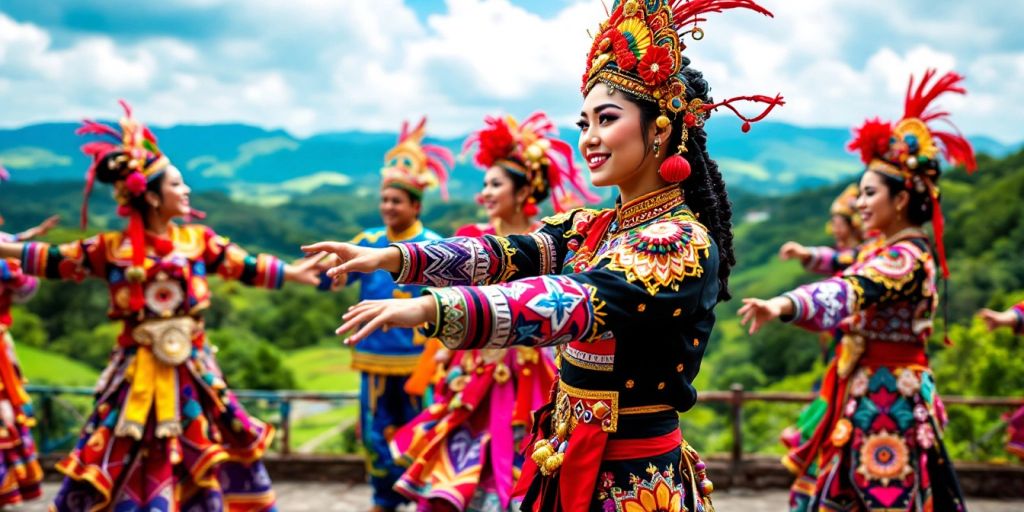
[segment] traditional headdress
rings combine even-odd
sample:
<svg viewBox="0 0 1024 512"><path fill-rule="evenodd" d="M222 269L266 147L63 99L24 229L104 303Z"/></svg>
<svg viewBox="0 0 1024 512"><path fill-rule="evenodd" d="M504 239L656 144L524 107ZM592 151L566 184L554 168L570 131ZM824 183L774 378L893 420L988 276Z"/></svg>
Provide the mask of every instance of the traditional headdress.
<svg viewBox="0 0 1024 512"><path fill-rule="evenodd" d="M87 173L81 213L81 225L84 230L87 221L88 199L94 185L99 165L110 165L109 170L117 170L121 174L113 181L114 197L118 204L118 214L129 218L127 233L132 249L132 265L125 274L130 284L130 305L132 310L141 310L145 303L142 286L145 276L145 227L141 212L130 206L131 199L145 193L148 183L163 173L170 165L170 161L159 149L156 138L148 128L134 119L130 105L123 100L119 100L125 114L116 128L90 120L85 120L75 133L79 135L97 135L106 139L86 143L80 149L94 160Z"/></svg>
<svg viewBox="0 0 1024 512"><path fill-rule="evenodd" d="M680 154L685 152L689 128L702 126L713 108L726 107L744 120L743 131L748 131L751 123L763 119L775 106L784 104L781 96L747 96L732 98L723 102L706 104L699 98L687 98L686 79L683 74L685 45L680 39L688 34L695 40L703 39L704 31L696 25L705 20L705 14L736 8L748 9L772 17L769 11L750 0L615 0L609 19L601 24L587 58L587 67L582 79L582 91L584 96L598 83L627 92L637 97L657 103L661 112L656 124L663 128L679 115L683 115L684 128L678 154L666 160L661 170L663 178L670 181L683 181L689 174L689 164ZM751 118L743 115L731 104L743 100L768 104L761 114Z"/></svg>
<svg viewBox="0 0 1024 512"><path fill-rule="evenodd" d="M537 203L550 195L555 212L561 212L580 204L582 200L596 203L600 198L591 193L579 169L574 163L572 146L557 138L557 128L544 112L536 112L520 124L511 116L485 118L486 127L470 135L463 145L464 152L476 144L478 148L475 158L476 163L485 169L496 166L523 177L533 190L524 211L529 216L537 215ZM567 184L575 189L580 198L567 188Z"/></svg>
<svg viewBox="0 0 1024 512"><path fill-rule="evenodd" d="M859 192L858 184L849 184L831 204L830 211L830 215L838 215L847 219L854 228L859 231L862 225L862 219L855 205ZM831 223L828 229L831 234Z"/></svg>
<svg viewBox="0 0 1024 512"><path fill-rule="evenodd" d="M907 189L929 194L933 204L932 219L936 249L944 278L949 276L943 241L944 223L939 201L939 189L936 183L939 173L939 152L953 165L964 165L969 174L977 169L973 147L950 120L948 112L930 108L935 100L944 93L966 94L966 89L962 86L963 76L951 71L931 83L937 73L935 69L928 69L916 87L913 75L908 83L903 118L894 125L876 118L867 120L861 127L854 129L854 138L848 145L848 150L858 152L868 169L902 180ZM951 127L952 131L937 131L928 124L939 120Z"/></svg>
<svg viewBox="0 0 1024 512"><path fill-rule="evenodd" d="M448 200L447 186L449 169L454 166L454 158L451 151L443 147L424 143L426 117L422 117L416 127L410 130L407 120L403 123L397 144L385 154L385 166L382 170L382 187L395 187L406 191L418 198L422 197L424 191L435 186L440 186L442 198Z"/></svg>

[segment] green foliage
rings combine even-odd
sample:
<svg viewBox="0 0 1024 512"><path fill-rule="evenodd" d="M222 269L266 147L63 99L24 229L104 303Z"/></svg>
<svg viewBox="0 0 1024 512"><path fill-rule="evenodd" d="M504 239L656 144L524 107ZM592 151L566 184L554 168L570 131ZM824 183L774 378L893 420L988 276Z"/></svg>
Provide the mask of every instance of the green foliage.
<svg viewBox="0 0 1024 512"><path fill-rule="evenodd" d="M278 349L256 337L249 331L232 327L224 327L208 331L207 336L211 343L218 348L217 360L228 382L232 387L240 389L290 389L295 387L295 378L291 371L284 366L282 353Z"/></svg>

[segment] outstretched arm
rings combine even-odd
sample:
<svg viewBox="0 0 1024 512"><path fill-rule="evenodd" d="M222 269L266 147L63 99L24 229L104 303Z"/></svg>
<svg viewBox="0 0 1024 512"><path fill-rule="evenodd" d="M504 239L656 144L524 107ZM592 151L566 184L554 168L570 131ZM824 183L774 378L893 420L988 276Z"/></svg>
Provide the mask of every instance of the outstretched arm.
<svg viewBox="0 0 1024 512"><path fill-rule="evenodd" d="M52 215L36 226L25 230L15 235L16 241L27 241L43 235L45 234L58 224L61 219L59 215Z"/></svg>
<svg viewBox="0 0 1024 512"><path fill-rule="evenodd" d="M430 295L414 299L365 302L353 307L344 317L345 323L338 329L339 333L358 329L348 342L356 343L375 329L391 327L413 327L428 323L432 325L428 336L439 338L446 347L454 349L499 348L515 345L543 346L598 339L614 328L628 331L657 320L671 330L677 321L707 317L718 299L717 250L702 228L690 232L686 226L679 228L680 238L689 242L663 252L643 252L651 247L625 241L601 257L594 269L574 274L536 276L502 284L429 289ZM657 258L664 266L656 268L647 257Z"/></svg>
<svg viewBox="0 0 1024 512"><path fill-rule="evenodd" d="M978 312L978 316L982 319L986 326L991 331L1001 327L1011 327L1016 334L1024 334L1024 300L1005 311L999 312L988 309L983 309Z"/></svg>
<svg viewBox="0 0 1024 512"><path fill-rule="evenodd" d="M0 241L0 258L20 258L25 244L21 242L7 241Z"/></svg>
<svg viewBox="0 0 1024 512"><path fill-rule="evenodd" d="M745 299L738 313L741 317L741 325L749 325L749 334L756 333L765 323L781 317L811 331L828 331L837 327L842 320L872 305L905 299L911 294L921 292L921 287L928 285L930 275L934 275L934 265L921 248L910 242L902 242L882 252L850 273L802 286L773 299L767 300L752 298Z"/></svg>
<svg viewBox="0 0 1024 512"><path fill-rule="evenodd" d="M307 253L323 251L332 254L337 263L327 274L333 278L338 278L346 273L384 270L394 274L396 282L440 287L496 284L526 277L550 274L558 271L558 264L565 257L568 238L576 234L571 226L594 213L587 210L578 210L570 213L546 219L544 227L532 234L503 237L488 235L481 237L454 237L446 239L412 243L398 243L386 248L368 248L349 243L333 242L320 242L302 247Z"/></svg>

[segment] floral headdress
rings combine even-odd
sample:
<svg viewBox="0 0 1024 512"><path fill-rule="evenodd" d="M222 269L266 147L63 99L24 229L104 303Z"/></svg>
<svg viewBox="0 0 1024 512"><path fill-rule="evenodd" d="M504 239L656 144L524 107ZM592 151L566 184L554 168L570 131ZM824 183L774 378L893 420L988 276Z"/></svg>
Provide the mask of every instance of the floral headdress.
<svg viewBox="0 0 1024 512"><path fill-rule="evenodd" d="M496 166L523 177L533 190L524 211L529 217L537 214L537 203L550 195L555 212L561 212L580 204L582 200L595 202L600 199L590 192L588 186L573 159L573 149L569 144L557 138L557 128L544 112L535 112L520 124L511 116L497 117L489 116L485 118L486 127L470 135L464 143L463 150L467 150L474 145L479 146L475 158L476 163L485 169ZM581 198L576 197L567 185L575 189Z"/></svg>
<svg viewBox="0 0 1024 512"><path fill-rule="evenodd" d="M129 205L132 199L145 193L147 184L160 175L171 165L169 159L159 149L156 138L149 128L134 119L131 107L126 101L120 100L124 115L116 128L90 120L84 120L81 126L74 132L78 135L96 135L105 139L86 143L80 149L93 160L87 173L81 213L81 223L83 230L87 224L88 200L94 184L99 165L109 165L111 170L118 169L121 173L114 183L114 197L118 204L118 214L129 218L126 232L132 247L132 264L126 272L126 277L130 283L130 305L132 310L140 311L145 304L142 286L145 276L146 243L144 222L141 212Z"/></svg>
<svg viewBox="0 0 1024 512"><path fill-rule="evenodd" d="M747 96L732 98L720 103L705 103L699 98L688 98L683 70L683 37L689 35L695 40L703 39L704 31L696 25L706 20L705 14L737 8L748 9L770 17L772 13L750 0L615 0L609 19L601 24L587 58L587 67L582 78L582 91L585 96L598 82L629 93L637 97L657 103L661 113L657 120L658 126L664 128L679 115L683 115L684 128L678 153L684 153L689 128L702 127L711 110L721 107L728 108L744 121L743 132L749 131L750 123L763 119L775 106L784 104L781 96ZM743 100L768 104L761 114L751 118L743 115L731 104ZM689 173L689 164L678 154L666 160L667 165L679 168L673 174L684 179Z"/></svg>
<svg viewBox="0 0 1024 512"><path fill-rule="evenodd" d="M423 117L411 131L407 120L403 123L397 144L385 154L385 166L382 170L382 187L394 187L405 190L419 199L425 190L440 185L442 198L448 200L447 185L449 171L454 165L454 158L451 151L444 147L423 143L425 133L426 117Z"/></svg>
<svg viewBox="0 0 1024 512"><path fill-rule="evenodd" d="M868 170L876 171L903 181L906 189L921 192L928 192L933 204L932 219L936 249L944 278L949 276L943 241L944 223L939 201L939 189L936 183L939 173L939 153L952 164L964 166L969 174L977 169L973 147L950 120L948 112L929 108L937 98L946 93L966 94L966 89L962 86L963 76L951 71L934 81L937 73L936 69L928 69L915 87L914 77L910 76L902 119L894 125L876 118L867 120L861 127L854 129L854 138L848 145L848 150L859 153ZM943 121L953 131L938 131L928 124Z"/></svg>

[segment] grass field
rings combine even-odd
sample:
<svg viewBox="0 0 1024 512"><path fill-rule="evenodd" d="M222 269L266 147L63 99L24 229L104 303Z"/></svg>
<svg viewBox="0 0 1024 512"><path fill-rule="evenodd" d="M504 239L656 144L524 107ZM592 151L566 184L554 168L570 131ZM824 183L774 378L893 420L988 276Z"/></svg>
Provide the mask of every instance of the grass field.
<svg viewBox="0 0 1024 512"><path fill-rule="evenodd" d="M95 370L84 364L61 355L49 353L44 350L29 346L17 346L16 351L23 373L32 384L70 386L82 386L89 387L94 386L99 375Z"/></svg>
<svg viewBox="0 0 1024 512"><path fill-rule="evenodd" d="M287 352L285 359L285 364L295 375L299 389L309 391L353 391L359 389L359 373L350 369L351 349L338 345L333 346L314 346Z"/></svg>

